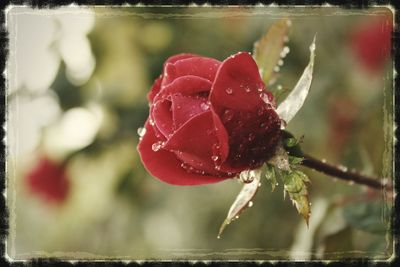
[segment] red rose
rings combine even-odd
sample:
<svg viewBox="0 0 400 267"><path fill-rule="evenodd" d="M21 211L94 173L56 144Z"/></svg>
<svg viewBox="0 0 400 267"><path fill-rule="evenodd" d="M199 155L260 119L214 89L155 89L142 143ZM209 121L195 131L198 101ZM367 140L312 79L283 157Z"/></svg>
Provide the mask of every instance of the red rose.
<svg viewBox="0 0 400 267"><path fill-rule="evenodd" d="M140 141L138 148L143 164L152 175L167 183L178 185L195 185L219 182L232 177L244 170L257 168L273 154L280 137L280 129L281 121L275 110L276 105L271 93L267 91L259 73L258 67L249 53L242 52L228 58L222 62L214 59L191 54L181 54L170 57L164 64L163 74L155 81L148 95L150 106L150 115L145 124L145 132Z"/></svg>
<svg viewBox="0 0 400 267"><path fill-rule="evenodd" d="M32 170L28 174L26 178L27 185L32 193L37 195L41 197L45 200L49 202L58 203L62 203L66 198L69 191L69 183L64 166L58 164L52 161L47 158L42 158L37 166Z"/></svg>

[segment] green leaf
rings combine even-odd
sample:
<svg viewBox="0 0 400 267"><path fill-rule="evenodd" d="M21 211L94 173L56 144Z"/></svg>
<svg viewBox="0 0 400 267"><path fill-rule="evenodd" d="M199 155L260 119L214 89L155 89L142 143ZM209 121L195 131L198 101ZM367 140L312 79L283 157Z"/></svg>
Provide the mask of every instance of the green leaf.
<svg viewBox="0 0 400 267"><path fill-rule="evenodd" d="M234 220L238 218L241 213L247 208L253 206L251 201L254 197L260 185L261 169L257 169L255 170L246 170L241 173L241 179L245 177L242 176L249 176L244 179L247 181L252 181L250 182L246 182L230 208L227 216L220 228L218 235L218 238L220 238L222 233L226 227L228 225Z"/></svg>
<svg viewBox="0 0 400 267"><path fill-rule="evenodd" d="M282 141L284 148L289 154L291 156L301 158L304 156L300 146L300 141L295 138L291 133L285 130L283 130L281 131L282 135ZM292 138L297 140L297 143L293 146L287 146L287 139L292 139Z"/></svg>
<svg viewBox="0 0 400 267"><path fill-rule="evenodd" d="M308 198L308 191L305 182L309 181L308 177L300 171L294 170L295 171L282 172L282 177L284 184L284 189L288 194L293 204L306 221L308 226L308 222L310 214L310 204Z"/></svg>
<svg viewBox="0 0 400 267"><path fill-rule="evenodd" d="M288 138L284 140L285 146L289 147L293 147L294 146L298 143L296 139L294 138Z"/></svg>
<svg viewBox="0 0 400 267"><path fill-rule="evenodd" d="M384 217L384 202L358 202L356 203L351 203L346 205L343 210L343 214L344 218L349 224L355 228L368 232L376 234L384 234L388 230L389 226L390 220L389 216L390 212L387 212Z"/></svg>
<svg viewBox="0 0 400 267"><path fill-rule="evenodd" d="M302 106L308 94L311 84L313 76L313 70L315 54L315 41L316 37L314 36L313 42L310 46L310 58L309 63L303 72L302 76L300 78L294 88L284 101L278 106L277 110L278 116L282 119L287 123L289 123L291 119L295 116Z"/></svg>
<svg viewBox="0 0 400 267"><path fill-rule="evenodd" d="M289 161L290 165L298 165L305 159L301 157L289 156Z"/></svg>
<svg viewBox="0 0 400 267"><path fill-rule="evenodd" d="M272 82L271 78L275 67L281 58L281 54L289 31L290 21L285 19L273 23L266 33L254 44L254 50L253 52L254 58L261 72L262 78L265 83L268 84Z"/></svg>
<svg viewBox="0 0 400 267"><path fill-rule="evenodd" d="M265 163L266 168L264 169L266 170L265 177L270 181L271 185L271 191L272 193L275 189L277 183L276 179L276 175L275 170L273 165L267 163L266 165Z"/></svg>

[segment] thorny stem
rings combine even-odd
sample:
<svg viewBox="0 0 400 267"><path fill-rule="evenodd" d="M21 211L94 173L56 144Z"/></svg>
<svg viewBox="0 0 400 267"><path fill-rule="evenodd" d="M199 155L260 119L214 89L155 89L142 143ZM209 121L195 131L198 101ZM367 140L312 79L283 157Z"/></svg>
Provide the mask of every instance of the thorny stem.
<svg viewBox="0 0 400 267"><path fill-rule="evenodd" d="M379 190L384 189L391 191L392 187L387 184L387 179L381 179L377 177L369 177L354 171L349 171L343 167L338 167L324 162L313 157L308 155L303 155L304 158L301 164L305 166L330 176L336 177L343 180L360 184Z"/></svg>

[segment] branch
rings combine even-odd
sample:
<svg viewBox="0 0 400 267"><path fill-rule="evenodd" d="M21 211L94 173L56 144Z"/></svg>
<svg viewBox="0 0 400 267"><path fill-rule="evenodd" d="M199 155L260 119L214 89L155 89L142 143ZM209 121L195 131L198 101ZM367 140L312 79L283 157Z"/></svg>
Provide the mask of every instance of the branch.
<svg viewBox="0 0 400 267"><path fill-rule="evenodd" d="M354 171L349 171L344 167L340 167L329 164L314 158L308 155L303 155L304 158L301 164L305 166L330 176L336 177L343 180L360 184L365 185L374 189L386 189L390 191L392 190L392 187L388 185L386 179L381 179L377 177L372 177L366 176Z"/></svg>

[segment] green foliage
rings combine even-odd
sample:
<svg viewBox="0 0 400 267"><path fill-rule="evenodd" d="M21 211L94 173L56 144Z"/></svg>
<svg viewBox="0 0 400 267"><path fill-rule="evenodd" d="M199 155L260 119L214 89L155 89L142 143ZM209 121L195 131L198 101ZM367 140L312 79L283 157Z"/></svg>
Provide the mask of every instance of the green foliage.
<svg viewBox="0 0 400 267"><path fill-rule="evenodd" d="M383 211L384 204L381 202L358 202L356 203L350 203L345 206L343 210L343 215L345 219L349 224L355 228L368 232L376 234L381 234L386 232L388 228L389 221L388 214L384 214Z"/></svg>
<svg viewBox="0 0 400 267"><path fill-rule="evenodd" d="M281 58L281 53L286 39L289 31L290 21L286 19L283 19L272 24L269 28L267 32L254 44L254 57L261 72L262 78L267 85L273 82L274 69L278 62Z"/></svg>

